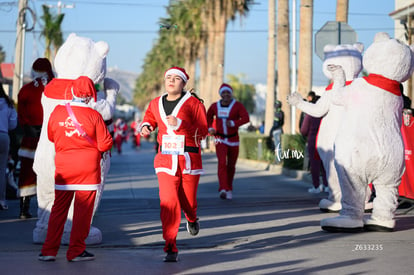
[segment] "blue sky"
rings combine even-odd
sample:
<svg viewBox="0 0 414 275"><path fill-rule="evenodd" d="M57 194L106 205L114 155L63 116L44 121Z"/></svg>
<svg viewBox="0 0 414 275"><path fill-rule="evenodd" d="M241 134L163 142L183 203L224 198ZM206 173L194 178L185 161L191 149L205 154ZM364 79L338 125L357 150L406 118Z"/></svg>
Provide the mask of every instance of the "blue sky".
<svg viewBox="0 0 414 275"><path fill-rule="evenodd" d="M159 29L158 19L166 16L165 7L169 4L168 0L75 0L71 1L61 1L65 4L75 4L75 8L63 8L62 12L66 14L62 27L65 37L71 32L75 32L79 35L89 37L96 41L103 40L109 43L110 47L108 58L108 66L128 71L139 73L144 59L157 37ZM267 64L267 58L268 0L254 0L257 4L252 6L251 10L247 17L242 19L238 18L228 25L226 45L225 74L244 75L243 81L252 84L266 84ZM357 32L358 40L368 47L372 41L375 34L380 31L385 31L394 37L394 21L387 15L394 10L394 0L350 0L348 24ZM14 56L16 20L18 7L18 1L6 1L0 0L0 44L6 52L6 62L13 62ZM313 28L314 32L320 29L326 22L335 20L336 0L314 0L314 21ZM44 54L44 43L38 32L28 32L26 36L25 63L25 71L28 71L33 61ZM327 80L323 74L319 57L314 54L313 84L317 86L325 86ZM58 1L45 1L29 0L29 7L40 17L42 12L41 4L56 5ZM37 19L34 31L40 31L41 20ZM299 28L299 6L297 12L297 31ZM296 0L298 7L301 0Z"/></svg>

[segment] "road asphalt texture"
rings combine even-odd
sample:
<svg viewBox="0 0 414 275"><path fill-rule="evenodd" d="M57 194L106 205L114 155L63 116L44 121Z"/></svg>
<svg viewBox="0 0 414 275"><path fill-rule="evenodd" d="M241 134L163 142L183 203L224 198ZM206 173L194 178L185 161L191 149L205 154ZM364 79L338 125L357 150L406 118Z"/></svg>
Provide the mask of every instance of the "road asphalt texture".
<svg viewBox="0 0 414 275"><path fill-rule="evenodd" d="M0 275L19 274L117 274L267 274L414 274L414 211L399 209L396 216L397 224L394 232L330 233L323 231L320 226L320 219L337 216L337 213L322 213L318 208L318 201L328 193L311 194L306 191L311 187L309 174L305 171L289 171L279 166L239 159L234 183L233 200L223 200L219 198L217 177L217 160L214 153L203 153L203 162L205 173L201 178L198 193L198 212L201 228L198 236L192 236L186 231L184 214L177 238L180 260L176 263L164 263L163 241L159 211L158 186L153 167L154 148L152 143L143 141L141 149L133 149L129 143L124 144L122 154L113 153L111 166L100 206L92 224L103 232L102 244L88 246L87 250L96 256L95 261L70 263L65 258L67 246L61 246L55 262L42 262L37 259L42 245L32 243L32 234L37 218L19 220L19 200L9 200L9 210L0 212ZM36 199L32 199L31 212L36 213Z"/></svg>

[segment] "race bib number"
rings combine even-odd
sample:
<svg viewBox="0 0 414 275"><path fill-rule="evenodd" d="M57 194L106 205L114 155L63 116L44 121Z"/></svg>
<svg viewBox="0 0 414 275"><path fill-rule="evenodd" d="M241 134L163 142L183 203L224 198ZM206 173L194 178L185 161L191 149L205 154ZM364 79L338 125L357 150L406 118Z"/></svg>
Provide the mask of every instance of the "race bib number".
<svg viewBox="0 0 414 275"><path fill-rule="evenodd" d="M226 108L227 109L222 109L218 110L218 117L221 118L228 118L229 116L230 110Z"/></svg>
<svg viewBox="0 0 414 275"><path fill-rule="evenodd" d="M184 146L185 136L183 135L163 135L162 138L162 142L161 153L164 154L179 155L183 155L184 153Z"/></svg>

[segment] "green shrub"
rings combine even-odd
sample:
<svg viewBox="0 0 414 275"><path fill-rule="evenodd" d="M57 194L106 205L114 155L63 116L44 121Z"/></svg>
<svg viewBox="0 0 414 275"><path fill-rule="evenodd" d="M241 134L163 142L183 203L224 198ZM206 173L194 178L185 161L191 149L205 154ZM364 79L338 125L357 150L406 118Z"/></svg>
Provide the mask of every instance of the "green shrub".
<svg viewBox="0 0 414 275"><path fill-rule="evenodd" d="M240 133L240 139L239 158L255 160L264 161L274 161L274 154L268 146L268 141L269 137L265 135L261 134L253 133ZM261 154L258 153L261 147Z"/></svg>

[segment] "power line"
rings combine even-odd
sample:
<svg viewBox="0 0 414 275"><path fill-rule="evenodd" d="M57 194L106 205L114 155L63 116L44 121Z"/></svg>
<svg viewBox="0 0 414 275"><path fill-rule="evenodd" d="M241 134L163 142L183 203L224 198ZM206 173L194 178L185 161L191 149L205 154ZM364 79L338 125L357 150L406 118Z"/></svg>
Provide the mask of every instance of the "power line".
<svg viewBox="0 0 414 275"><path fill-rule="evenodd" d="M134 33L158 33L159 29L154 30L66 30L62 32L65 33L73 33L71 32L78 33L113 33L117 34ZM266 33L269 31L266 29L257 29L253 30L226 30L226 33ZM378 27L374 27L376 28L354 28L356 32L361 31L391 31L396 29L394 27L384 28ZM14 30L0 30L0 33L13 33L16 31ZM32 32L36 33L40 33L42 31L35 30ZM314 33L320 29L313 29ZM403 27L400 28L403 29Z"/></svg>
<svg viewBox="0 0 414 275"><path fill-rule="evenodd" d="M108 5L115 6L132 6L151 7L162 7L165 5L157 4L144 3L128 2L107 2L89 1L70 1L78 5L97 5L110 6ZM41 2L46 2L43 0L41 0ZM56 2L60 2L58 1L53 1ZM38 2L40 1L35 1Z"/></svg>

